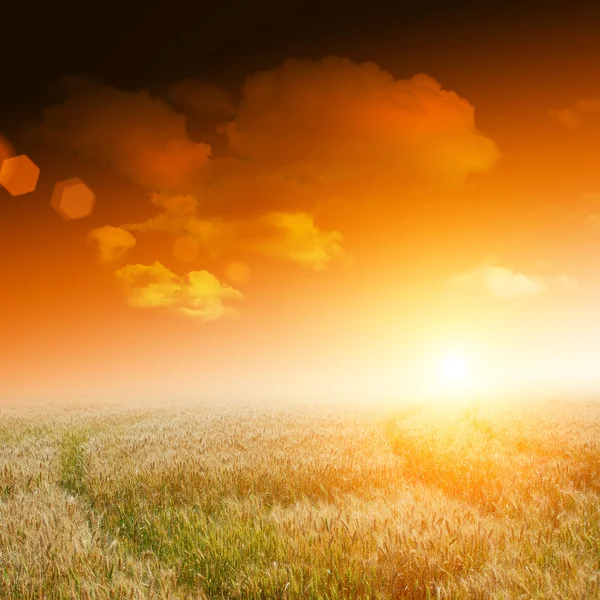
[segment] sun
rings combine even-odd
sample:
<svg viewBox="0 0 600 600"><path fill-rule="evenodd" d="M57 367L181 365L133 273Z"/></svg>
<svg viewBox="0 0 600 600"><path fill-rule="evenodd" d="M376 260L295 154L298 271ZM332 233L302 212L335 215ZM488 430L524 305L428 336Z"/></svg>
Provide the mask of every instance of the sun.
<svg viewBox="0 0 600 600"><path fill-rule="evenodd" d="M423 358L419 369L414 373L418 378L415 388L416 392L425 401L458 403L483 393L488 393L490 386L490 371L484 350L462 343L460 344L440 344L435 348L431 348L427 354L423 353Z"/></svg>
<svg viewBox="0 0 600 600"><path fill-rule="evenodd" d="M451 397L464 398L474 392L476 387L476 376L473 362L470 355L458 350L455 350L439 355L436 371L435 384L432 380L432 385L437 389L438 393L447 399Z"/></svg>
<svg viewBox="0 0 600 600"><path fill-rule="evenodd" d="M446 381L456 383L466 382L470 373L469 362L465 356L457 354L450 354L452 355L443 356L440 360L439 368L441 375Z"/></svg>

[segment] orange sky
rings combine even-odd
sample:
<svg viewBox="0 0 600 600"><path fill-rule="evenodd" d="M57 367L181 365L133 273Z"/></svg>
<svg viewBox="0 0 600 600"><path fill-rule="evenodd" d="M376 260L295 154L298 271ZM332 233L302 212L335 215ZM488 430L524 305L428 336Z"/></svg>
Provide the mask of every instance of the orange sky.
<svg viewBox="0 0 600 600"><path fill-rule="evenodd" d="M3 301L0 322L3 333L0 396L232 396L241 397L363 394L416 394L433 373L428 365L447 347L466 347L475 358L486 388L517 387L590 391L600 384L600 323L596 319L600 233L600 84L591 77L593 61L579 49L563 53L561 63L547 64L556 53L546 38L516 65L510 53L489 65L434 59L431 51L416 59L414 72L406 74L406 57L396 66L391 38L360 60L347 58L292 59L248 77L242 89L228 90L191 78L148 92L121 88L82 76L66 78L56 101L40 110L35 121L14 127L15 154L26 153L42 171L35 192L14 197L1 188ZM64 221L49 205L56 181L79 176L97 196L91 217ZM197 258L185 263L173 256L173 243L182 237L198 249Z"/></svg>

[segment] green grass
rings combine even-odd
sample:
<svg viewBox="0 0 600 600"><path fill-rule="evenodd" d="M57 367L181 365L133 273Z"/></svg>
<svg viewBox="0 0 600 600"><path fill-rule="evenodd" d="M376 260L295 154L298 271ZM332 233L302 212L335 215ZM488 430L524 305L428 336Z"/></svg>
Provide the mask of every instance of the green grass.
<svg viewBox="0 0 600 600"><path fill-rule="evenodd" d="M85 492L85 474L86 462L84 445L86 438L84 433L73 431L67 431L64 435L61 441L60 451L61 485L64 489L73 494L81 494Z"/></svg>

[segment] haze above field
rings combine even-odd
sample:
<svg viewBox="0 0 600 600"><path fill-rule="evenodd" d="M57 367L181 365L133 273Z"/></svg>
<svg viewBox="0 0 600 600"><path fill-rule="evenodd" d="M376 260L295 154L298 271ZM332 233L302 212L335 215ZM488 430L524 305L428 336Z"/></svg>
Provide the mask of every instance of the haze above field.
<svg viewBox="0 0 600 600"><path fill-rule="evenodd" d="M0 187L0 267L2 271L0 398L61 397L168 397L273 398L500 394L509 390L595 392L600 385L600 320L596 318L600 292L600 81L598 71L600 14L576 6L562 12L537 3L445 6L439 3L370 3L368 12L350 3L227 3L192 10L165 1L126 9L106 4L93 28L67 5L45 7L34 22L15 6L2 42L0 130L2 158L25 153L41 170L34 192L15 197ZM80 177L97 197L91 216L65 221L49 204L56 181Z"/></svg>

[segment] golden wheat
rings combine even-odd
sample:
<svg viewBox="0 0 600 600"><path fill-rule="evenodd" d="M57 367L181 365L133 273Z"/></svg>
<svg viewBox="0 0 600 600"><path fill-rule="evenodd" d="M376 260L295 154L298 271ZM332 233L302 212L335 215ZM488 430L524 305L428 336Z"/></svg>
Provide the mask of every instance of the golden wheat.
<svg viewBox="0 0 600 600"><path fill-rule="evenodd" d="M584 598L600 598L600 404L549 402L442 409L429 406L280 408L239 406L60 408L0 410L0 598L19 600L206 598L269 599Z"/></svg>

